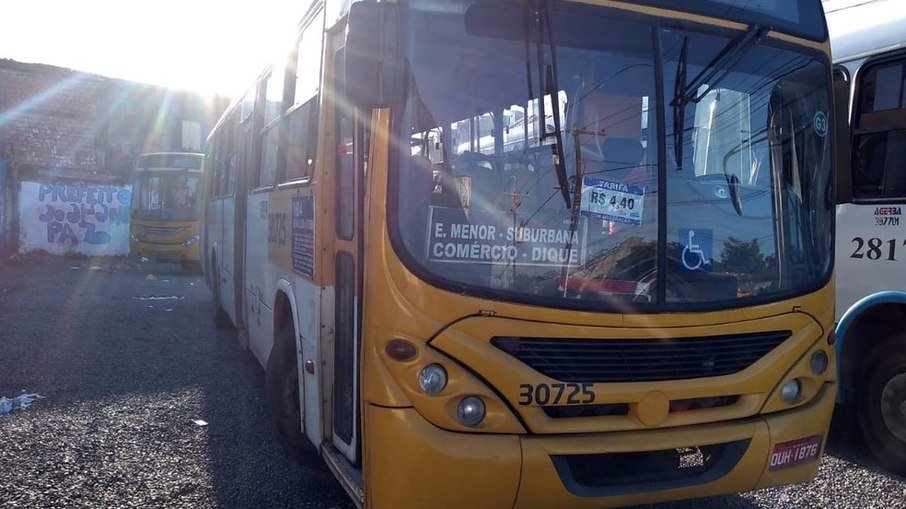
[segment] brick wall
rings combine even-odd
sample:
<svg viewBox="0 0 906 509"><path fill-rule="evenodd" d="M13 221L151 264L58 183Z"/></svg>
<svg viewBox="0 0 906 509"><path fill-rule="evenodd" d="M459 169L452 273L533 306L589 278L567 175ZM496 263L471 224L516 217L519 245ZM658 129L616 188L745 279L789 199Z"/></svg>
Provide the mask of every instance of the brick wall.
<svg viewBox="0 0 906 509"><path fill-rule="evenodd" d="M18 189L23 181L92 187L130 185L134 163L141 153L157 151L181 151L183 121L197 122L204 138L228 104L227 98L206 99L196 95L39 64L26 64L0 58L0 157L7 161L7 191L0 217L8 226L6 240L16 241L15 229L21 230ZM7 253L17 249L7 243Z"/></svg>
<svg viewBox="0 0 906 509"><path fill-rule="evenodd" d="M105 167L103 130L98 129L98 102L104 87L102 79L90 75L55 69L6 67L0 63L0 119L0 146L20 171L66 172L77 178L94 178L108 180L102 171Z"/></svg>
<svg viewBox="0 0 906 509"><path fill-rule="evenodd" d="M182 120L199 121L204 137L227 104L225 99L207 100L197 95L38 64L25 64L9 60L0 60L0 156L6 156L15 168L20 180L37 179L69 180L79 182L128 183L133 165L139 153L155 151L180 151Z"/></svg>

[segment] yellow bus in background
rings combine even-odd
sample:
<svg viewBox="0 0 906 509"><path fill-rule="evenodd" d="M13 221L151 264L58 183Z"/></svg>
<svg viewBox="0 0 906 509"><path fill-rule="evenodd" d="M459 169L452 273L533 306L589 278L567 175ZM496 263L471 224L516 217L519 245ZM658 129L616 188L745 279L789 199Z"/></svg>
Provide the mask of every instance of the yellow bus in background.
<svg viewBox="0 0 906 509"><path fill-rule="evenodd" d="M835 399L833 250L835 142L830 51L821 1L745 2L726 0L555 1L423 0L376 3L323 0L311 4L291 45L224 114L208 139L203 256L217 326L237 328L239 339L266 370L267 409L280 442L295 459L323 458L358 506L371 508L597 508L717 495L811 480L817 472Z"/></svg>
<svg viewBox="0 0 906 509"><path fill-rule="evenodd" d="M199 239L199 227L201 206L199 202L203 170L204 153L145 153L137 159L134 175L130 233L130 253L134 256L141 256L160 261L180 263L186 271L196 271L200 269Z"/></svg>

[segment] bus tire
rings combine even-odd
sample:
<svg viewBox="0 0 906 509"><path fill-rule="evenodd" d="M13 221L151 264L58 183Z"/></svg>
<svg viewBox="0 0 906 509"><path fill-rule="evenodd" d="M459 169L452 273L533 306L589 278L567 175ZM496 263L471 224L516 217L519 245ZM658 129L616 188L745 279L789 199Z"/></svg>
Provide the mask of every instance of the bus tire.
<svg viewBox="0 0 906 509"><path fill-rule="evenodd" d="M901 476L906 476L906 336L899 336L894 339L886 341L873 351L862 364L858 394L858 419L864 441L868 448L884 467Z"/></svg>
<svg viewBox="0 0 906 509"><path fill-rule="evenodd" d="M299 464L315 465L319 460L316 450L302 431L301 418L301 400L299 392L299 376L295 346L295 334L293 325L280 327L276 332L275 342L268 360L265 374L267 411L273 431L287 456Z"/></svg>
<svg viewBox="0 0 906 509"><path fill-rule="evenodd" d="M213 318L215 327L220 330L227 330L232 328L232 323L228 315L222 307L220 303L220 285L219 276L216 271L216 269L211 269L215 271L211 278L212 282L211 281L213 308ZM216 267L215 263L216 259L212 259L212 267Z"/></svg>

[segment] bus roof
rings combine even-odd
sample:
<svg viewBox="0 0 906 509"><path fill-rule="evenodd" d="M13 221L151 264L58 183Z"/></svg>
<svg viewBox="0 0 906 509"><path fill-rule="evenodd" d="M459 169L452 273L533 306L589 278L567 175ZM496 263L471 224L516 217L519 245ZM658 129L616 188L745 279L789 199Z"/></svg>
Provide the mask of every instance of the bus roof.
<svg viewBox="0 0 906 509"><path fill-rule="evenodd" d="M823 4L827 18L831 39L832 52L835 63L844 63L865 58L874 54L906 47L906 11L901 0L824 0Z"/></svg>

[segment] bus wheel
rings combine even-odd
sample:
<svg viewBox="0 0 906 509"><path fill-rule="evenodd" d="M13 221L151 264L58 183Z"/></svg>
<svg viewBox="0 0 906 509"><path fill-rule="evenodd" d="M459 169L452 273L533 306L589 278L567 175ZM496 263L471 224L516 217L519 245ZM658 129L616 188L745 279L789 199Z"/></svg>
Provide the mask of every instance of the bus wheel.
<svg viewBox="0 0 906 509"><path fill-rule="evenodd" d="M212 284L211 282L213 307L213 316L215 328L223 330L232 328L232 322L220 303L220 283L218 274L216 272L211 276ZM212 268L217 266L213 265L214 261L212 258Z"/></svg>
<svg viewBox="0 0 906 509"><path fill-rule="evenodd" d="M901 476L906 475L906 335L885 342L868 356L867 360L863 363L860 378L858 419L866 445L883 466Z"/></svg>
<svg viewBox="0 0 906 509"><path fill-rule="evenodd" d="M299 386L299 377L295 347L294 329L291 325L282 327L277 332L274 345L268 360L266 371L266 397L267 409L272 428L287 456L301 464L307 464L318 457L314 447L302 432Z"/></svg>

